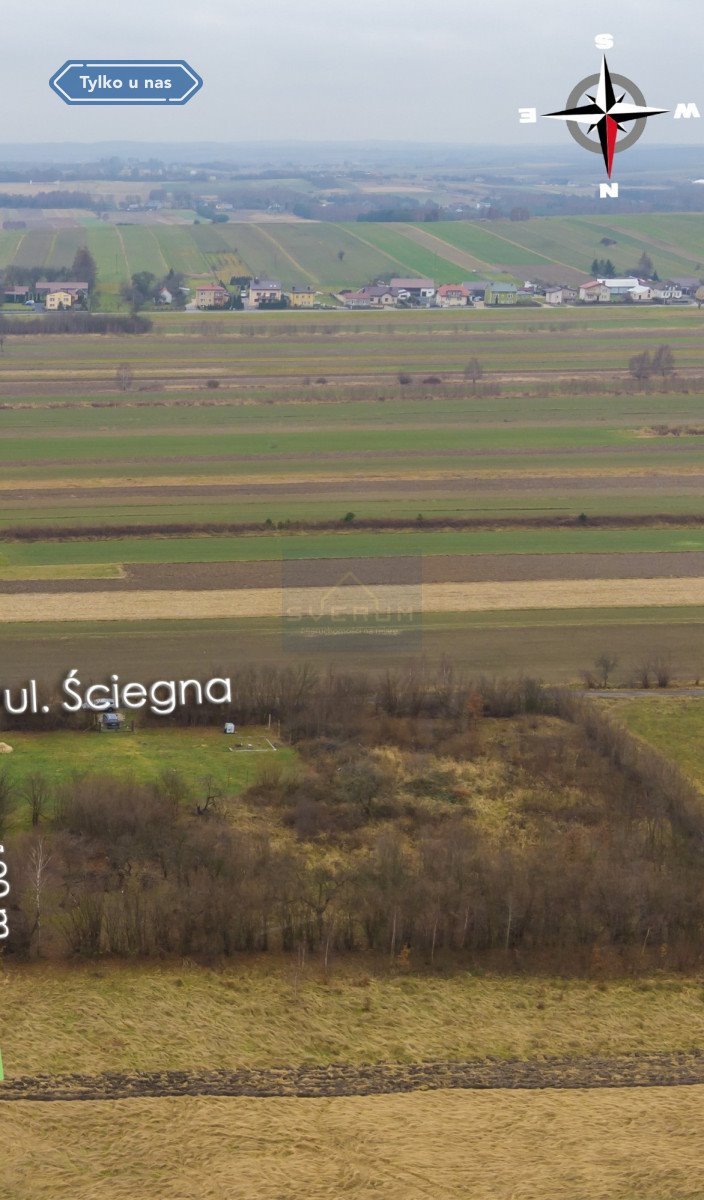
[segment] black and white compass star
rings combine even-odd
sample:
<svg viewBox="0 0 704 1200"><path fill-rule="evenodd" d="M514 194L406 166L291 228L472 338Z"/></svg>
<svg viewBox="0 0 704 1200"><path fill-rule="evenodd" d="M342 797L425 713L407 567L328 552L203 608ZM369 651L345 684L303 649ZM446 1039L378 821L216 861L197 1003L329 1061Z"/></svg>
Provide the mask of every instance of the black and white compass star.
<svg viewBox="0 0 704 1200"><path fill-rule="evenodd" d="M608 176L611 177L614 156L619 131L624 132L624 123L666 113L666 110L625 102L625 92L617 99L606 60L604 56L596 96L589 95L589 103L570 109L544 115L550 118L589 124L589 132L597 129Z"/></svg>

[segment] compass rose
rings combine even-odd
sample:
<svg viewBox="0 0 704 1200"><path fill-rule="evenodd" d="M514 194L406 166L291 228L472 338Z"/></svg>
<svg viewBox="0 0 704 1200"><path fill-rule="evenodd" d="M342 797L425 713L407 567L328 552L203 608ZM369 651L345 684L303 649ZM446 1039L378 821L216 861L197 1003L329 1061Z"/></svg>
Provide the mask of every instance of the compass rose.
<svg viewBox="0 0 704 1200"><path fill-rule="evenodd" d="M643 132L648 117L665 114L667 110L647 106L640 90L625 77L610 73L605 56L602 62L600 75L592 76L578 84L569 97L567 109L543 115L570 123L570 131L581 144L596 152L601 149L609 178L611 178L614 154L634 143ZM572 128L572 125L588 125L587 133ZM595 129L598 133L599 143L588 137ZM586 91L589 103L577 103ZM625 101L628 94L634 97L637 103ZM618 97L614 85L625 89ZM618 141L619 132L628 134L624 140ZM596 95L591 95L588 90L596 84ZM625 129L628 123L634 123L630 132Z"/></svg>

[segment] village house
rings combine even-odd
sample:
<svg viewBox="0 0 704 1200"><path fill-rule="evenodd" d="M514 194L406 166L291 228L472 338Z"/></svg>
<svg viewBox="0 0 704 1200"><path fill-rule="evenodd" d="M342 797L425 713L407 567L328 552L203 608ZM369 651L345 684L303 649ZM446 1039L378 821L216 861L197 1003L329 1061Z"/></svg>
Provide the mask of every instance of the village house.
<svg viewBox="0 0 704 1200"><path fill-rule="evenodd" d="M640 281L628 294L631 299L635 302L650 302L653 298L653 288L646 283Z"/></svg>
<svg viewBox="0 0 704 1200"><path fill-rule="evenodd" d="M611 298L609 290L601 281L591 281L580 286L578 299L585 303L600 303L609 302Z"/></svg>
<svg viewBox="0 0 704 1200"><path fill-rule="evenodd" d="M4 294L5 301L11 303L24 303L31 300L29 287L22 286L20 287L14 287L5 289Z"/></svg>
<svg viewBox="0 0 704 1200"><path fill-rule="evenodd" d="M682 288L672 280L652 282L651 285L653 295L653 299L665 302L682 300L683 296Z"/></svg>
<svg viewBox="0 0 704 1200"><path fill-rule="evenodd" d="M67 309L71 307L73 302L73 297L71 293L67 291L56 291L47 294L44 301L46 309L52 311L52 310Z"/></svg>
<svg viewBox="0 0 704 1200"><path fill-rule="evenodd" d="M49 294L61 291L70 293L74 303L83 294L87 294L89 290L89 286L87 281L57 281L39 280L34 287L34 291L36 299L42 299Z"/></svg>
<svg viewBox="0 0 704 1200"><path fill-rule="evenodd" d="M680 298L693 298L698 290L701 286L702 281L695 277L672 277L668 282L680 290Z"/></svg>
<svg viewBox="0 0 704 1200"><path fill-rule="evenodd" d="M610 299L629 296L633 289L639 285L640 281L637 277L609 278L598 277L596 281L606 286L609 292Z"/></svg>
<svg viewBox="0 0 704 1200"><path fill-rule="evenodd" d="M292 308L310 308L314 307L317 293L314 288L306 287L299 287L293 286L287 294L288 301Z"/></svg>
<svg viewBox="0 0 704 1200"><path fill-rule="evenodd" d="M486 290L484 297L485 304L489 306L510 305L516 305L518 296L518 289L515 284L491 282Z"/></svg>
<svg viewBox="0 0 704 1200"><path fill-rule="evenodd" d="M562 286L553 286L546 289L545 296L546 302L551 305L559 305L576 301L578 294L576 289Z"/></svg>
<svg viewBox="0 0 704 1200"><path fill-rule="evenodd" d="M462 306L467 306L469 299L469 293L466 287L462 284L445 284L440 286L437 290L435 299L438 306L442 308L446 308Z"/></svg>
<svg viewBox="0 0 704 1200"><path fill-rule="evenodd" d="M345 306L351 308L366 308L370 307L387 308L394 307L398 299L397 294L385 285L371 285L354 292L341 293L341 298Z"/></svg>
<svg viewBox="0 0 704 1200"><path fill-rule="evenodd" d="M198 309L224 308L230 301L230 293L223 287L219 285L204 285L196 288L195 302Z"/></svg>
<svg viewBox="0 0 704 1200"><path fill-rule="evenodd" d="M281 301L283 295L281 282L277 280L260 278L253 278L249 286L248 301L249 307L258 307L263 301L270 302L276 302Z"/></svg>
<svg viewBox="0 0 704 1200"><path fill-rule="evenodd" d="M425 278L392 278L388 286L398 294L399 299L406 300L410 299L419 303L428 303L434 296L436 292L435 282L431 279Z"/></svg>

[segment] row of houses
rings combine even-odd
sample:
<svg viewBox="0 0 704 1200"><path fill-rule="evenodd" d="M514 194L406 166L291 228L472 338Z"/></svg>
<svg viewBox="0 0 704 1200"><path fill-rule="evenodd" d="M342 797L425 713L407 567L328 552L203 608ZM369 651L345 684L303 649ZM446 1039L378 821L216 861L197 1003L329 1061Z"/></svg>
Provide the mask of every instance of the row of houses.
<svg viewBox="0 0 704 1200"><path fill-rule="evenodd" d="M576 287L556 286L545 291L546 302L554 306L579 302L586 303L608 303L613 301L675 303L680 302L691 302L702 288L700 279L693 277L680 277L663 281L646 280L635 277L611 278L601 277Z"/></svg>
<svg viewBox="0 0 704 1200"><path fill-rule="evenodd" d="M19 286L6 288L4 294L4 302L9 303L31 305L38 303L43 304L48 310L69 309L86 298L89 290L89 285L87 281L61 281L39 280L34 286Z"/></svg>
<svg viewBox="0 0 704 1200"><path fill-rule="evenodd" d="M516 304L520 293L515 284L491 281L471 281L455 284L442 284L438 286L432 279L398 277L386 282L375 283L354 291L349 290L341 291L338 297L346 308L391 308L417 305L446 308L472 306L477 307Z"/></svg>
<svg viewBox="0 0 704 1200"><path fill-rule="evenodd" d="M317 291L310 287L294 287L285 291L280 280L253 278L247 288L243 289L240 295L245 309L256 309L263 306L285 302L292 308L313 308L316 302ZM232 299L231 291L221 285L208 284L196 288L195 297L195 306L200 309L223 308L228 307Z"/></svg>

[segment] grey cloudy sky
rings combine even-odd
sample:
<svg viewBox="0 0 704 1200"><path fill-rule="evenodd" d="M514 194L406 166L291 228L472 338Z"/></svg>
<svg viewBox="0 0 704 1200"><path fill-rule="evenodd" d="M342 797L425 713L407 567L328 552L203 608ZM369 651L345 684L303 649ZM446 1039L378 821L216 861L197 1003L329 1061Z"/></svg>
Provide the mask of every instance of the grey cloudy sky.
<svg viewBox="0 0 704 1200"><path fill-rule="evenodd" d="M617 42L608 56L612 70L635 79L649 103L672 109L677 101L696 101L704 114L704 21L699 0L591 0L579 3L558 0L178 0L36 0L25 6L13 5L3 21L3 57L0 72L4 142L123 139L231 141L305 139L517 143L525 140L557 144L566 132L555 121L519 128L517 108L534 104L541 112L561 107L575 82L598 69L600 55L593 44L596 33L612 32ZM48 88L48 79L68 57L186 58L204 78L204 89L185 107L161 111L142 108L69 108ZM704 122L662 119L648 136L655 142L700 142L704 137Z"/></svg>

